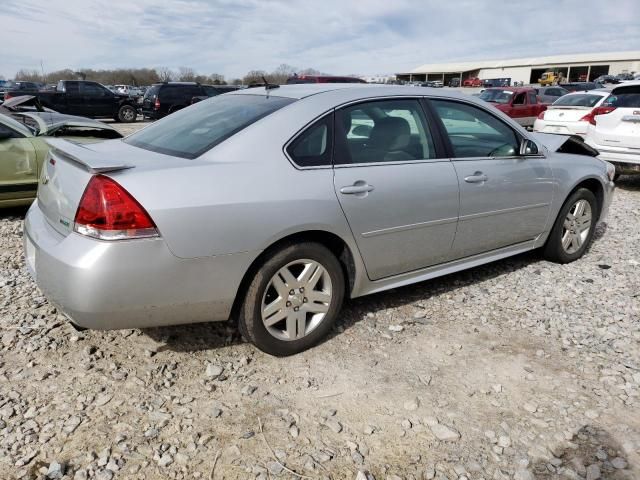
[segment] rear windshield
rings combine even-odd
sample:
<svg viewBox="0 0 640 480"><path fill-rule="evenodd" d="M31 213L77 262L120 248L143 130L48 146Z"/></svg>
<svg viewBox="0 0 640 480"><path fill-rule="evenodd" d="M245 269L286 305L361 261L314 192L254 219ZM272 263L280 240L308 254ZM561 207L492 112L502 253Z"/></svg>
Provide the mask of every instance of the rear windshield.
<svg viewBox="0 0 640 480"><path fill-rule="evenodd" d="M177 112L128 137L125 142L137 147L165 154L191 159L195 158L262 118L295 101L294 99L274 96L256 95L220 95Z"/></svg>
<svg viewBox="0 0 640 480"><path fill-rule="evenodd" d="M146 91L144 97L146 98L155 97L157 94L160 88L160 86L158 85L153 85L147 90Z"/></svg>
<svg viewBox="0 0 640 480"><path fill-rule="evenodd" d="M488 89L480 94L479 98L485 101L490 102L505 104L509 103L513 93L512 91L496 89Z"/></svg>
<svg viewBox="0 0 640 480"><path fill-rule="evenodd" d="M561 97L552 104L555 106L566 106L589 107L594 107L599 101L603 99L603 96L598 95L586 94L576 94L574 95L566 95Z"/></svg>
<svg viewBox="0 0 640 480"><path fill-rule="evenodd" d="M615 89L615 93L608 97L603 105L621 108L640 108L640 85L636 86L633 86Z"/></svg>

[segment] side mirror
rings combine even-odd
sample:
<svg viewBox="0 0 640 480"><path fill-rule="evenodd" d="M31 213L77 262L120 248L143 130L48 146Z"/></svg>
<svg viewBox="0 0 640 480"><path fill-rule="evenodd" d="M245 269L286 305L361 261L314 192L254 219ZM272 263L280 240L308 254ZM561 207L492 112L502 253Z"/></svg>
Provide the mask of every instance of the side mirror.
<svg viewBox="0 0 640 480"><path fill-rule="evenodd" d="M531 156L539 154L539 149L536 143L528 139L524 139L520 145L520 153L519 151L520 156Z"/></svg>

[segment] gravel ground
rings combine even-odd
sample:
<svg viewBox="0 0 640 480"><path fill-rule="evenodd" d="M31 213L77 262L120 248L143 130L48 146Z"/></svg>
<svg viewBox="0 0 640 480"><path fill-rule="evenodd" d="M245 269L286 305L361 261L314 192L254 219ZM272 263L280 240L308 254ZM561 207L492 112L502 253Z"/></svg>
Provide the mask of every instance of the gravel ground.
<svg viewBox="0 0 640 480"><path fill-rule="evenodd" d="M0 478L130 479L185 478L206 479L293 478L405 480L414 479L640 479L640 178L622 177L607 224L582 260L563 266L542 261L534 252L413 286L349 301L331 339L312 350L288 359L268 357L242 341L232 324L220 323L171 328L109 332L77 331L43 298L25 271L21 246L23 209L0 213Z"/></svg>

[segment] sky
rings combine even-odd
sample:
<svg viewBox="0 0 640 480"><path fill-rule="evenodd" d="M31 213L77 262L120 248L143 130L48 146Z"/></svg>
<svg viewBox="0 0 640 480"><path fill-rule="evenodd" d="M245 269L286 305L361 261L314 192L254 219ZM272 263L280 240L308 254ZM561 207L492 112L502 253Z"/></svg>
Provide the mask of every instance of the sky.
<svg viewBox="0 0 640 480"><path fill-rule="evenodd" d="M244 76L249 70L271 71L284 62L298 68L313 68L327 73L368 75L409 71L422 64L606 51L640 50L640 0L314 0L2 0L0 10L0 75L10 79L21 68L40 69L42 60L45 71L87 68L99 69L145 67L190 67L203 74L220 73L228 79Z"/></svg>

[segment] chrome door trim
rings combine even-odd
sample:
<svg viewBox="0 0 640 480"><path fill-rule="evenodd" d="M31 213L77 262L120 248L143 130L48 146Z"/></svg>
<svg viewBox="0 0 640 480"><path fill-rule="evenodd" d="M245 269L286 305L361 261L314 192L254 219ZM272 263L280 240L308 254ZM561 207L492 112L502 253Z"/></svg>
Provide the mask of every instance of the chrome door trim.
<svg viewBox="0 0 640 480"><path fill-rule="evenodd" d="M362 237L368 238L402 231L406 231L416 229L424 228L432 226L452 223L456 223L458 220L457 216L452 218L440 219L427 222L423 222L412 224L393 227L366 232L361 234Z"/></svg>
<svg viewBox="0 0 640 480"><path fill-rule="evenodd" d="M460 216L458 220L462 221L503 214L506 213L510 213L549 206L550 204L548 201L547 203L543 203L509 208L479 213Z"/></svg>

